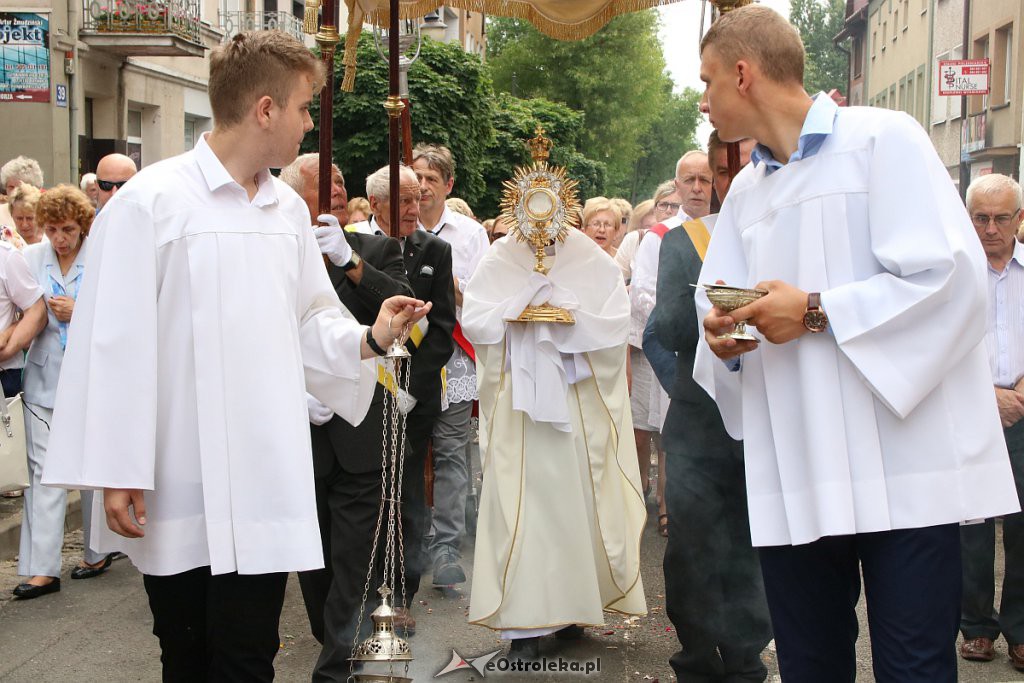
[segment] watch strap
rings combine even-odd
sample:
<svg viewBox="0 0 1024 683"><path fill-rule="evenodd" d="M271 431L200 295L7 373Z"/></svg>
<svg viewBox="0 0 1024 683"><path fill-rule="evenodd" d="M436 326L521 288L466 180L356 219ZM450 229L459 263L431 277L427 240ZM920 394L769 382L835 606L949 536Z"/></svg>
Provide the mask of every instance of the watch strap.
<svg viewBox="0 0 1024 683"><path fill-rule="evenodd" d="M373 352L379 356L384 356L386 352L377 342L374 338L372 332L372 326L367 326L366 331L366 342Z"/></svg>

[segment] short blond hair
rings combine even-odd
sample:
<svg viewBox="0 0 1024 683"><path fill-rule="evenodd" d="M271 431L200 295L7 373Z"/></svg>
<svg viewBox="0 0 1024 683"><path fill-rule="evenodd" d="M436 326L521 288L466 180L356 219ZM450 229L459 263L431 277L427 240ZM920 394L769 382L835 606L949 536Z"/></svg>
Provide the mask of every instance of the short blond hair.
<svg viewBox="0 0 1024 683"><path fill-rule="evenodd" d="M448 197L445 201L446 206L453 211L471 218L475 217L471 208L465 200L457 197Z"/></svg>
<svg viewBox="0 0 1024 683"><path fill-rule="evenodd" d="M645 218L655 210L655 201L651 198L640 203L634 207L627 225L627 232L631 232L640 229Z"/></svg>
<svg viewBox="0 0 1024 683"><path fill-rule="evenodd" d="M48 224L52 225L62 223L72 219L81 229L83 237L87 236L95 215L95 210L86 194L76 187L65 184L61 184L41 194L36 206L36 224L41 228Z"/></svg>
<svg viewBox="0 0 1024 683"><path fill-rule="evenodd" d="M662 200L676 192L676 188L673 180L666 180L657 187L651 200L656 204Z"/></svg>
<svg viewBox="0 0 1024 683"><path fill-rule="evenodd" d="M260 97L270 96L278 106L285 106L294 86L297 72L309 76L315 91L321 90L325 82L325 70L323 64L297 39L289 34L275 30L241 32L226 43L214 49L211 56L208 92L215 123L222 126L232 126L242 121L246 113Z"/></svg>
<svg viewBox="0 0 1024 683"><path fill-rule="evenodd" d="M356 197L349 200L347 205L350 215L356 212L361 212L368 217L373 214L372 213L369 201L364 197Z"/></svg>
<svg viewBox="0 0 1024 683"><path fill-rule="evenodd" d="M583 217L581 227L586 227L590 221L597 213L605 211L611 212L614 216L615 230L618 230L621 224L621 214L614 201L603 197L596 197L588 200L585 205L583 212Z"/></svg>
<svg viewBox="0 0 1024 683"><path fill-rule="evenodd" d="M713 23L700 43L700 52L713 45L726 66L731 67L738 61L747 60L757 65L766 78L777 83L804 83L805 50L799 33L782 15L767 7L756 5L748 5L728 12Z"/></svg>
<svg viewBox="0 0 1024 683"><path fill-rule="evenodd" d="M40 190L33 186L26 183L22 183L13 190L9 198L9 202L12 212L16 204L20 204L30 211L34 211L39 199L42 194Z"/></svg>

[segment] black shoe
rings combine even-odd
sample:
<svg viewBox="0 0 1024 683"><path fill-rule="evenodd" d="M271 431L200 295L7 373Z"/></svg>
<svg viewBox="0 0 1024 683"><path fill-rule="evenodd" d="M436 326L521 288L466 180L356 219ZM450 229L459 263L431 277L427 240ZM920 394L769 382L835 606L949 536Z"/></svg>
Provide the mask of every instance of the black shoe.
<svg viewBox="0 0 1024 683"><path fill-rule="evenodd" d="M73 569L70 574L71 579L85 579L92 578L101 574L110 567L113 560L113 554L108 554L99 565L92 567L78 566Z"/></svg>
<svg viewBox="0 0 1024 683"><path fill-rule="evenodd" d="M579 640L584 636L585 628L574 624L565 627L555 632L556 638L560 640Z"/></svg>
<svg viewBox="0 0 1024 683"><path fill-rule="evenodd" d="M36 598L50 593L59 592L61 587L59 578L55 578L51 583L41 586L25 583L18 585L12 592L15 598L26 600Z"/></svg>
<svg viewBox="0 0 1024 683"><path fill-rule="evenodd" d="M508 657L509 660L530 661L535 661L540 658L539 647L540 637L529 637L527 638L512 639Z"/></svg>
<svg viewBox="0 0 1024 683"><path fill-rule="evenodd" d="M466 576L461 566L459 565L455 556L447 553L440 556L434 564L432 585L436 587L443 587L466 582Z"/></svg>

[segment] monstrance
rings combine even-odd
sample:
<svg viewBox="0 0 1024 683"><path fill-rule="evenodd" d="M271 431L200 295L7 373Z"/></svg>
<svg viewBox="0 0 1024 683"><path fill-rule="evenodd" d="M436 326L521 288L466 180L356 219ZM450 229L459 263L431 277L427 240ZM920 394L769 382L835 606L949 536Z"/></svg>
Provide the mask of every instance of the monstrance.
<svg viewBox="0 0 1024 683"><path fill-rule="evenodd" d="M552 144L544 135L544 129L538 124L535 137L528 141L533 162L530 166L516 168L514 179L505 181L501 205L502 211L500 218L509 226L509 232L517 241L529 243L535 251L536 264L533 270L545 276L551 268L545 264L547 247L565 240L570 230L574 229L579 218L580 206L577 200L577 181L568 178L564 167L549 166L548 161ZM517 317L509 320L516 322L547 322L572 324L576 321L569 310L547 303L527 306Z"/></svg>

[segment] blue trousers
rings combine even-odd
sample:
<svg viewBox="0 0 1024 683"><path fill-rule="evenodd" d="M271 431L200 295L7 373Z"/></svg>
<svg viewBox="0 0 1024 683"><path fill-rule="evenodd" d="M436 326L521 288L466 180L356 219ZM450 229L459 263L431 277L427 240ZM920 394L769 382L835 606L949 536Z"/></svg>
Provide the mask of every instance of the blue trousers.
<svg viewBox="0 0 1024 683"><path fill-rule="evenodd" d="M957 524L824 538L806 545L759 548L765 590L775 636L780 672L785 683L837 683L856 680L855 644L859 630L855 607L859 598L863 571L875 680L879 683L952 683L957 680L956 641L960 614L961 588L960 538Z"/></svg>

